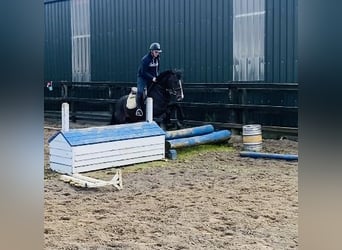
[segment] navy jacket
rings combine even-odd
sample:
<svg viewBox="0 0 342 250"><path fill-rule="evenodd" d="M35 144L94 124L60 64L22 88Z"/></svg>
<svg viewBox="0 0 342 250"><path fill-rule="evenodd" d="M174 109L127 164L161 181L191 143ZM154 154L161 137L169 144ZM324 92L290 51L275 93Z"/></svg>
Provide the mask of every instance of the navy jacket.
<svg viewBox="0 0 342 250"><path fill-rule="evenodd" d="M146 81L151 82L153 78L153 77L157 77L159 73L159 61L160 63L159 55L157 58L153 58L153 57L150 52L144 56L143 57L141 60L138 70L138 77L141 77L145 79Z"/></svg>

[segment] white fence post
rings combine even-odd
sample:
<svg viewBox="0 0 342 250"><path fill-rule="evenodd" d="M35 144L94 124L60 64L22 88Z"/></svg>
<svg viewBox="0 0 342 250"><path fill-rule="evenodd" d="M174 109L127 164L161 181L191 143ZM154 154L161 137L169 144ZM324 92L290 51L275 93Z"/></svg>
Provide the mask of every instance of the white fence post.
<svg viewBox="0 0 342 250"><path fill-rule="evenodd" d="M63 103L62 106L62 131L64 132L69 131L69 104L67 103Z"/></svg>
<svg viewBox="0 0 342 250"><path fill-rule="evenodd" d="M153 120L153 99L150 97L147 98L146 109L146 121L148 122L152 122Z"/></svg>

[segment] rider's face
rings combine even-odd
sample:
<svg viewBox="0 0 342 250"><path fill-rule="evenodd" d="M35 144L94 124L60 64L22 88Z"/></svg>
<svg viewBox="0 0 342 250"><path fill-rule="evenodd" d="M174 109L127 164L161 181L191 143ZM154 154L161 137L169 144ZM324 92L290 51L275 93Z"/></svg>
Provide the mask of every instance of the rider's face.
<svg viewBox="0 0 342 250"><path fill-rule="evenodd" d="M160 53L159 51L155 50L153 50L152 53L153 57L157 57Z"/></svg>

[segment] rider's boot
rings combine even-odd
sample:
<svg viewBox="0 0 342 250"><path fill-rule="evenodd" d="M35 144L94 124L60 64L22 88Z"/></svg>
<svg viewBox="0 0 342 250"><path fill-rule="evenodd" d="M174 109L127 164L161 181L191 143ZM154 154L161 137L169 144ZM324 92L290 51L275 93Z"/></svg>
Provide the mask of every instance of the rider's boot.
<svg viewBox="0 0 342 250"><path fill-rule="evenodd" d="M137 92L136 98L137 108L136 112L136 116L140 116L139 117L143 116L143 112L141 108L141 104L143 96L138 93Z"/></svg>

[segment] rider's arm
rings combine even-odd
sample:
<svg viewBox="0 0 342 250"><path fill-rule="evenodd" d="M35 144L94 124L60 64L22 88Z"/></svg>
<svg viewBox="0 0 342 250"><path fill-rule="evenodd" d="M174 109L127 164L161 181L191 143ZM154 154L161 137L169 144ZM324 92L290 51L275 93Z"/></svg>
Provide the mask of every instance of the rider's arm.
<svg viewBox="0 0 342 250"><path fill-rule="evenodd" d="M154 76L148 72L149 68L150 61L145 59L147 59L148 58L144 58L141 62L142 66L141 64L142 72L142 77L150 82L151 82Z"/></svg>

